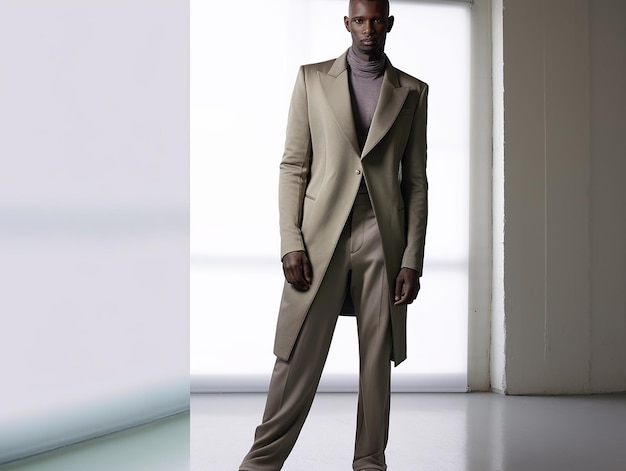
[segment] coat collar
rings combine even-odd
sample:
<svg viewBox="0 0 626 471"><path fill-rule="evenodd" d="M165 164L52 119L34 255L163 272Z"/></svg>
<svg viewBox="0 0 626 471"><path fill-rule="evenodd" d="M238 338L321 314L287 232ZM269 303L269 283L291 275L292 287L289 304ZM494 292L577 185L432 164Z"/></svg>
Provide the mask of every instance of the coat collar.
<svg viewBox="0 0 626 471"><path fill-rule="evenodd" d="M338 124L357 153L363 158L376 146L390 129L408 95L409 88L400 86L397 70L392 65L388 59L386 65L379 100L372 121L366 142L363 151L359 153L359 148L352 110L348 78L347 51L335 60L328 73L319 72L323 91Z"/></svg>

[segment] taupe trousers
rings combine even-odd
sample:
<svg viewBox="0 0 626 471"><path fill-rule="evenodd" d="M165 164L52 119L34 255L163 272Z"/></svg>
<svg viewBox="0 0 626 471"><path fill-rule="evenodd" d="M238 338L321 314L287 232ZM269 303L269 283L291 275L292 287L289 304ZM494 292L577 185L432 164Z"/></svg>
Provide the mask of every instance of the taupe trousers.
<svg viewBox="0 0 626 471"><path fill-rule="evenodd" d="M351 213L342 232L325 277L306 317L289 361L277 359L271 380L262 424L257 427L253 445L240 467L240 471L277 471L281 469L296 441L312 404L327 356L338 316L349 288L356 313L359 343L360 367L356 436L353 470L386 470L384 452L388 439L390 395L390 372L392 345L390 322L390 297L385 271L381 239L368 194L358 194Z"/></svg>

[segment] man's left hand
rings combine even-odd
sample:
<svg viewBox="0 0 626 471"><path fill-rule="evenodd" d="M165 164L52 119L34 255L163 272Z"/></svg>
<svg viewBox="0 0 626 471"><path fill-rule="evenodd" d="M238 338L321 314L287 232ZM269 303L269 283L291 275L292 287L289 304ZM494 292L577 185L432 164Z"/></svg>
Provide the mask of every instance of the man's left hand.
<svg viewBox="0 0 626 471"><path fill-rule="evenodd" d="M418 272L412 269L404 267L400 271L396 279L395 290L395 300L394 305L398 306L412 303L416 298L420 288L420 278L419 280Z"/></svg>

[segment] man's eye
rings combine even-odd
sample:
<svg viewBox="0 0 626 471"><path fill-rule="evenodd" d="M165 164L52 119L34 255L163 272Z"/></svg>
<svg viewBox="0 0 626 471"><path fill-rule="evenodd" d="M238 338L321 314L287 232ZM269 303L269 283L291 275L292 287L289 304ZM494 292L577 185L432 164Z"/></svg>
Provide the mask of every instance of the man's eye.
<svg viewBox="0 0 626 471"><path fill-rule="evenodd" d="M378 24L382 22L382 20L378 18L377 18L372 21L377 24Z"/></svg>
<svg viewBox="0 0 626 471"><path fill-rule="evenodd" d="M353 21L357 24L361 24L362 22L362 20L360 19L354 19Z"/></svg>

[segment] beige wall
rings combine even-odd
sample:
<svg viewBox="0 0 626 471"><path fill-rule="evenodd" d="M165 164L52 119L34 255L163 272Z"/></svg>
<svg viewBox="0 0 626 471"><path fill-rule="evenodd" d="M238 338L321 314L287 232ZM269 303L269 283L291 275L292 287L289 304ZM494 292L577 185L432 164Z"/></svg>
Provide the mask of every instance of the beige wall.
<svg viewBox="0 0 626 471"><path fill-rule="evenodd" d="M626 2L615 0L496 0L492 2L494 25L494 184L491 388L510 394L546 394L626 391L626 221L626 185L622 182L626 172L626 59Z"/></svg>
<svg viewBox="0 0 626 471"><path fill-rule="evenodd" d="M591 59L591 172L590 176L591 196L591 298L592 312L590 338L592 347L590 361L590 391L626 391L626 148L626 3L622 0L594 0L590 3Z"/></svg>

